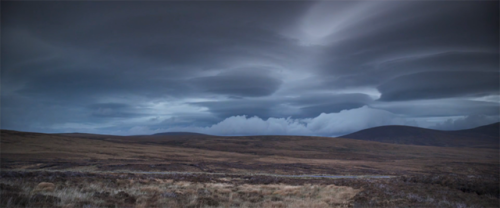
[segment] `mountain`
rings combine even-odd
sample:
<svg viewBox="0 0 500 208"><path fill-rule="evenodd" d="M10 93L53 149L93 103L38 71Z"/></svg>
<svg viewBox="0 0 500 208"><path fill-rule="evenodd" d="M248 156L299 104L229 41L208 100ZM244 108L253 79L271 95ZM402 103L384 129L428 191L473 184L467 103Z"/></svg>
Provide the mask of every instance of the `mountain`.
<svg viewBox="0 0 500 208"><path fill-rule="evenodd" d="M499 123L491 124L490 125L482 126L471 129L455 131L444 131L406 126L385 126L370 128L346 135L340 137L345 138L369 141L374 141L386 143L418 145L448 147L474 147L495 148L499 148Z"/></svg>
<svg viewBox="0 0 500 208"><path fill-rule="evenodd" d="M157 133L152 135L156 135L171 136L210 136L210 135L198 133L190 132L164 132L162 133Z"/></svg>
<svg viewBox="0 0 500 208"><path fill-rule="evenodd" d="M485 135L494 137L499 138L500 132L500 122L482 126L480 126L475 128L463 130L454 131L457 133L471 134L480 135Z"/></svg>

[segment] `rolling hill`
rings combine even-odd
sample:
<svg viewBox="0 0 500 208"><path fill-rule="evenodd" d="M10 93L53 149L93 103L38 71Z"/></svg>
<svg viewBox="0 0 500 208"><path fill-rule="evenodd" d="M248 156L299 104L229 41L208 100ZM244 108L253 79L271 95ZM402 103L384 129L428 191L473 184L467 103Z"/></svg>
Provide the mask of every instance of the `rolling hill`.
<svg viewBox="0 0 500 208"><path fill-rule="evenodd" d="M452 147L467 147L490 148L499 148L499 123L495 123L488 125L482 126L471 129L455 131L444 131L406 126L385 126L370 128L346 135L340 137L344 138L371 141L396 144L419 145L429 146Z"/></svg>
<svg viewBox="0 0 500 208"><path fill-rule="evenodd" d="M212 136L210 135L200 133L190 132L165 132L161 133L157 133L152 135L157 135L174 136L195 136L193 135L200 136Z"/></svg>
<svg viewBox="0 0 500 208"><path fill-rule="evenodd" d="M343 175L386 174L432 173L477 174L498 175L498 149L485 149L406 145L349 139L325 137L297 136L249 136L227 137L196 135L192 136L158 135L124 136L81 134L49 134L31 133L1 130L1 163L1 169L37 169L113 171L118 170L151 171L170 171L244 173L307 174L339 174Z"/></svg>
<svg viewBox="0 0 500 208"><path fill-rule="evenodd" d="M499 122L491 124L482 126L480 126L475 128L463 130L453 131L452 132L463 134L476 135L481 135L494 137L499 138L500 136L500 122Z"/></svg>

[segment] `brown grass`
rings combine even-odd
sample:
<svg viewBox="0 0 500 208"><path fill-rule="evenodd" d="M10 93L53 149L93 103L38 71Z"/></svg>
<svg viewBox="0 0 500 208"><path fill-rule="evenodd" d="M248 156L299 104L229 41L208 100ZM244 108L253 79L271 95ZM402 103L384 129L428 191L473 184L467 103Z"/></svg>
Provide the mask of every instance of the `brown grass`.
<svg viewBox="0 0 500 208"><path fill-rule="evenodd" d="M98 135L62 135L19 133L2 130L1 149L2 169L57 169L80 170L118 170L151 171L216 172L251 172L285 174L379 174L398 175L416 173L455 173L469 175L499 175L498 149L454 148L388 144L383 143L336 138L281 136L237 137L209 137L135 136L125 137Z"/></svg>
<svg viewBox="0 0 500 208"><path fill-rule="evenodd" d="M331 185L313 185L309 184L301 185L273 184L239 184L234 181L227 183L222 182L206 183L166 180L157 178L150 180L134 177L134 181L143 181L143 183L118 183L123 180L111 180L104 178L90 181L85 178L75 179L67 178L66 182L52 183L43 182L35 185L36 177L20 181L17 181L22 188L17 189L15 195L6 195L4 189L1 196L10 203L4 203L2 207L13 207L26 205L31 206L29 199L36 195L35 190L52 190L43 193L43 197L52 197L58 200L44 201L45 205L60 207L77 207L86 206L107 207L111 206L158 207L320 207L347 206L359 190L347 187ZM19 199L12 196L24 197L27 202L11 203ZM2 178L0 183L13 185L13 181Z"/></svg>
<svg viewBox="0 0 500 208"><path fill-rule="evenodd" d="M52 183L46 182L42 182L38 184L33 190L33 192L53 192L55 189L55 185Z"/></svg>
<svg viewBox="0 0 500 208"><path fill-rule="evenodd" d="M2 130L0 152L1 159L0 186L1 194L0 207L251 207L401 207L498 207L499 190L498 185L499 166L498 150L488 149L433 147L388 144L335 138L281 136L243 137L173 137L151 136L123 137L96 135L58 135L19 133ZM411 175L390 179L335 179L305 179L258 175L251 173L362 175ZM168 174L164 175L134 174L133 171L192 172L209 172L232 173L227 175L211 174ZM46 172L37 170L63 170L69 172ZM108 173L95 173L104 170Z"/></svg>
<svg viewBox="0 0 500 208"><path fill-rule="evenodd" d="M429 176L422 175L408 176L389 179L334 179L279 178L268 176L253 176L249 178L243 175L229 175L183 174L169 175L90 173L75 174L66 172L2 172L0 179L0 207L354 207L496 207L500 201L498 197L498 180L491 178L478 179L467 177ZM40 188L40 181L50 181L56 188L50 192L39 192L33 191ZM119 183L117 179L134 181L134 183ZM277 180L267 180L273 177Z"/></svg>

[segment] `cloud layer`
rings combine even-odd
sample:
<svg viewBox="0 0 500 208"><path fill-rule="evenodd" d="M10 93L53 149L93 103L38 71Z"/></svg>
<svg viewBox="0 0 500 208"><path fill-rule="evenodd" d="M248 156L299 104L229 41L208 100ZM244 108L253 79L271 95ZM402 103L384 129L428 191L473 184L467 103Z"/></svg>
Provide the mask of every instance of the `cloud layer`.
<svg viewBox="0 0 500 208"><path fill-rule="evenodd" d="M51 132L81 132L115 134L133 134L184 129L209 133L242 135L255 134L338 135L377 125L396 124L448 129L470 127L499 119L499 20L498 1L400 1L346 2L342 1L272 2L59 2L51 2L3 2L1 10L2 65L1 78L1 128L28 131Z"/></svg>
<svg viewBox="0 0 500 208"><path fill-rule="evenodd" d="M337 113L331 113L327 114L323 113L316 117L306 119L280 118L274 118L262 119L256 116L250 117L245 115L241 116L231 116L218 123L208 127L174 127L163 129L155 129L141 128L142 132L132 130L136 133L141 133L148 134L152 132L165 131L182 131L195 132L216 135L305 135L328 136L338 136L358 130L368 128L385 125L406 124L416 124L410 119L406 119L402 117L383 110L374 109L367 107L363 107L350 110L344 110Z"/></svg>

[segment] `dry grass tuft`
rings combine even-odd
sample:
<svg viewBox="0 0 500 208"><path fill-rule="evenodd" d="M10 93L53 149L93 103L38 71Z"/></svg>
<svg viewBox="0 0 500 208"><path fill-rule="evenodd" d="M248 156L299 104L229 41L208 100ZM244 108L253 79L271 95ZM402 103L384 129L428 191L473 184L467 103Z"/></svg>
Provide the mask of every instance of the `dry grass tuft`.
<svg viewBox="0 0 500 208"><path fill-rule="evenodd" d="M128 175L127 178L120 176L119 181L116 176L103 173L83 175L79 177L66 177L73 175L66 172L63 178L61 173L39 172L20 178L16 173L2 173L0 179L0 207L170 207L174 208L181 207L288 207L292 208L305 207L321 208L326 207L475 207L496 207L499 201L494 188L485 188L486 179L476 181L476 178L464 178L462 183L469 186L454 188L432 183L443 177L403 177L388 179L289 179L273 180L271 184L267 184L269 177L259 176L252 176L252 181L246 176L232 176L231 180L218 180L214 177L210 180L199 182L203 175ZM50 181L53 183L43 182L39 181ZM472 190L481 192L468 192ZM492 180L491 187L495 184ZM260 181L266 183L254 183Z"/></svg>
<svg viewBox="0 0 500 208"><path fill-rule="evenodd" d="M174 183L166 183L162 179L153 180L138 179L131 183L132 179L119 179L111 180L104 179L91 181L84 180L79 183L69 182L61 183L56 190L56 184L44 182L37 184L32 192L44 190L45 196L51 199L43 206L74 207L134 207L138 208L155 207L274 207L315 207L320 208L335 205L347 204L357 191L351 188L328 185L313 185L262 184L206 183L182 181L178 181ZM27 198L32 197L37 194L28 194ZM29 183L24 185L29 188Z"/></svg>
<svg viewBox="0 0 500 208"><path fill-rule="evenodd" d="M33 192L53 192L55 189L55 184L48 182L43 182L39 183L34 189Z"/></svg>
<svg viewBox="0 0 500 208"><path fill-rule="evenodd" d="M143 192L151 194L158 193L161 191L160 188L152 186L148 186L146 187L142 187L139 189L142 193Z"/></svg>
<svg viewBox="0 0 500 208"><path fill-rule="evenodd" d="M350 187L337 186L333 185L329 185L322 189L321 189L318 195L322 198L325 203L333 205L347 206L349 203L349 199L353 198L356 194L360 192L360 190L358 189L354 189Z"/></svg>

